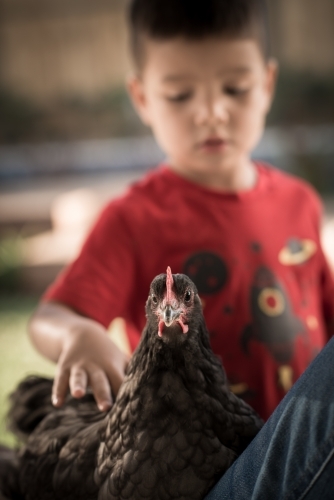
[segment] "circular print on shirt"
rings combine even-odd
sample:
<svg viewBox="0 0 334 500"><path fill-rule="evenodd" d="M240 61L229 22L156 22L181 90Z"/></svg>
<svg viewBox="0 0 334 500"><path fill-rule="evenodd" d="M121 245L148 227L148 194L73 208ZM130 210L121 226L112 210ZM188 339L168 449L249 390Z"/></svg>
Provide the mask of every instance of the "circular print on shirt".
<svg viewBox="0 0 334 500"><path fill-rule="evenodd" d="M267 315L273 317L281 315L285 309L285 302L284 297L281 291L275 288L264 288L260 293L258 299L258 303L261 311Z"/></svg>
<svg viewBox="0 0 334 500"><path fill-rule="evenodd" d="M224 287L227 281L228 275L227 267L221 257L211 252L204 251L193 254L189 257L184 264L183 269L183 273L189 276L195 284L200 294L207 294L207 295L216 293Z"/></svg>
<svg viewBox="0 0 334 500"><path fill-rule="evenodd" d="M284 265L296 265L304 263L308 260L316 253L317 249L317 245L313 240L307 239L302 240L297 238L291 238L287 243L285 247L279 252L279 262Z"/></svg>

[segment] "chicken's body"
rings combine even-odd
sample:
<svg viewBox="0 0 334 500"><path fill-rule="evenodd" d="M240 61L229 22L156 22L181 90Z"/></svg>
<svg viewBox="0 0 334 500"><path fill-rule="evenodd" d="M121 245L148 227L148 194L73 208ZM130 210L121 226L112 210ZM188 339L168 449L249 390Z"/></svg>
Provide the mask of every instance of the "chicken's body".
<svg viewBox="0 0 334 500"><path fill-rule="evenodd" d="M146 307L147 323L140 343L130 362L126 376L113 407L106 416L100 414L93 399L88 397L82 402L70 398L63 409L52 409L50 405L47 415L32 433L17 460L17 473L22 499L29 500L96 500L171 500L200 500L247 445L261 427L260 419L249 406L230 392L223 369L211 350L199 298L194 284L185 275L171 275L170 271L165 275L160 275L153 281ZM36 392L48 383L35 379Z"/></svg>

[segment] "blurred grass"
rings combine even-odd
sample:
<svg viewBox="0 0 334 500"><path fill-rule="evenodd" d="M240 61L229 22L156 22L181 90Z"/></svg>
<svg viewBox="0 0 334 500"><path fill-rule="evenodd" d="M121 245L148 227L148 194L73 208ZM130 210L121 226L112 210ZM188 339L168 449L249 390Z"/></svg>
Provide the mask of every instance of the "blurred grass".
<svg viewBox="0 0 334 500"><path fill-rule="evenodd" d="M44 374L53 376L54 370L54 365L43 358L37 353L31 344L27 335L27 324L30 316L37 303L38 299L24 296L13 295L15 296L0 296L0 442L11 446L15 444L15 437L6 431L5 418L8 407L8 395L22 378L29 374L36 373Z"/></svg>

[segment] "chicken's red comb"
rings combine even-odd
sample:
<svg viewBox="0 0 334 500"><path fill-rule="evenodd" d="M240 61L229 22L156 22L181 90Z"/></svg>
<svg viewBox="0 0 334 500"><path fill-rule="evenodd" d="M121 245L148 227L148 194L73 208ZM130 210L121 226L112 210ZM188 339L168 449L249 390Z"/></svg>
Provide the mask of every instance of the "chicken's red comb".
<svg viewBox="0 0 334 500"><path fill-rule="evenodd" d="M171 270L171 269L168 265L166 273L166 290L167 288L166 299L167 303L170 303L171 301L172 296L173 278Z"/></svg>

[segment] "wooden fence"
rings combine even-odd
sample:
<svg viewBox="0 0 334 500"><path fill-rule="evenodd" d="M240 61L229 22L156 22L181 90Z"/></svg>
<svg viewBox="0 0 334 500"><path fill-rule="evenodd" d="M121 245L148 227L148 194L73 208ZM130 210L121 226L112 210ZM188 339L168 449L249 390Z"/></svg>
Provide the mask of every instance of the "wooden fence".
<svg viewBox="0 0 334 500"><path fill-rule="evenodd" d="M78 96L89 97L121 84L130 66L127 51L126 29L123 2L99 0L1 0L0 43L0 83L7 88L38 101L43 101L61 96Z"/></svg>
<svg viewBox="0 0 334 500"><path fill-rule="evenodd" d="M130 67L127 46L126 26L124 13L126 0L0 0L0 85L40 102L65 96L93 97L113 87L121 85ZM313 72L324 73L334 71L334 0L268 0L272 31L272 43L274 52L279 58L282 64L298 70L308 69Z"/></svg>

